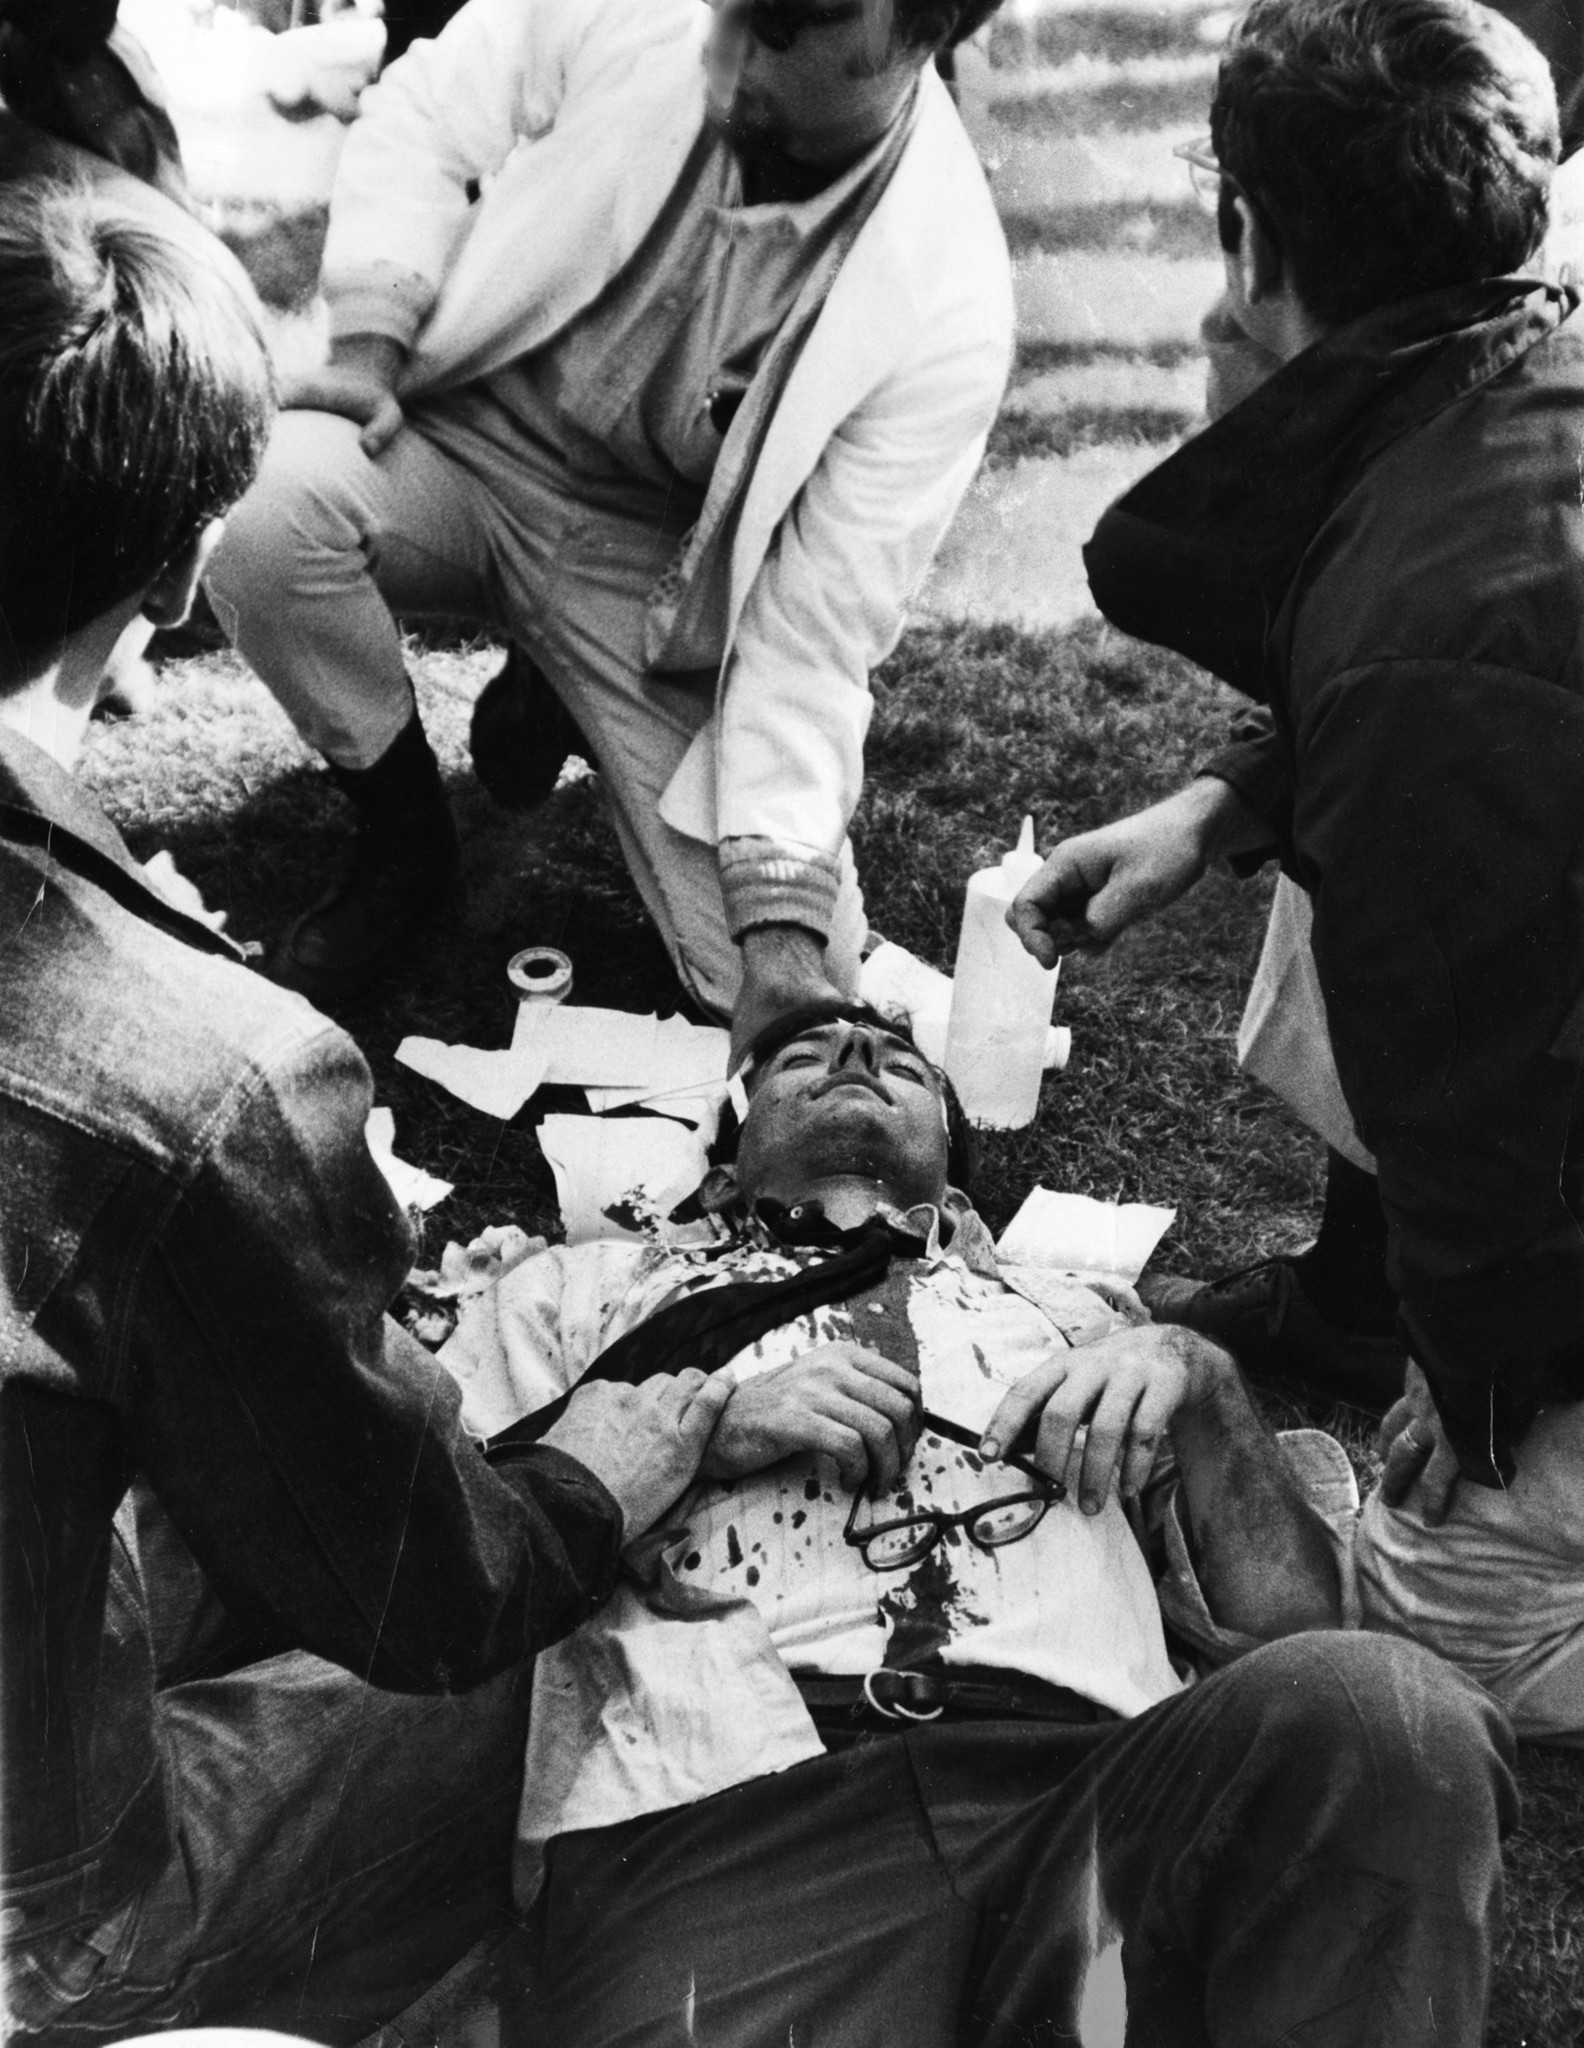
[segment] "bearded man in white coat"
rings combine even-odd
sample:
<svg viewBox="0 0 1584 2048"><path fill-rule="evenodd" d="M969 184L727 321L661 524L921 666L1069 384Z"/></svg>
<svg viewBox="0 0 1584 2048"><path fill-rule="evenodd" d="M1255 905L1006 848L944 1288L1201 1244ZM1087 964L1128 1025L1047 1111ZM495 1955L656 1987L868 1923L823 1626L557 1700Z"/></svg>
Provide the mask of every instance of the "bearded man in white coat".
<svg viewBox="0 0 1584 2048"><path fill-rule="evenodd" d="M360 832L350 869L274 944L266 970L328 1007L377 979L452 890L460 862L454 828L415 706L394 618L424 612L479 618L512 648L473 712L473 762L494 795L525 807L547 792L569 746L595 760L630 870L689 993L748 1037L773 1013L852 988L867 928L846 832L861 789L869 683L980 459L1011 357L1009 260L983 177L932 59L989 19L995 0L473 0L435 41L416 45L369 94L349 136L333 201L323 280L333 332L329 364L291 389L260 480L234 517L209 583L220 617L354 804Z"/></svg>

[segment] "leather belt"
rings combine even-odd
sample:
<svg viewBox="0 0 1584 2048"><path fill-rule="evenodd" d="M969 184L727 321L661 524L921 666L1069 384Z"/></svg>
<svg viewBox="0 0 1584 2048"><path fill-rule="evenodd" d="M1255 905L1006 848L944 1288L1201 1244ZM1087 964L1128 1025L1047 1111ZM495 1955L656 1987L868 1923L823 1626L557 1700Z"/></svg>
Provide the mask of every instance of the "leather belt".
<svg viewBox="0 0 1584 2048"><path fill-rule="evenodd" d="M813 1718L862 1726L891 1728L940 1720L1010 1719L1085 1725L1116 1721L1116 1713L1069 1689L1019 1674L956 1669L940 1672L883 1668L860 1677L791 1674Z"/></svg>

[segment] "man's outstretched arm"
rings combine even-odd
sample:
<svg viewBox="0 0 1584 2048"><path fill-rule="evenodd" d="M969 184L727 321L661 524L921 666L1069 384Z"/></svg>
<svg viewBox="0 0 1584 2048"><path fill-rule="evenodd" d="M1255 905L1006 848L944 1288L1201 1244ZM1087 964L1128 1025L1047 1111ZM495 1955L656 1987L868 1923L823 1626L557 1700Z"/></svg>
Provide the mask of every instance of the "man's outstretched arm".
<svg viewBox="0 0 1584 2048"><path fill-rule="evenodd" d="M1176 1339L1207 1354L1199 1368L1200 1398L1185 1402L1172 1419L1169 1432L1177 1455L1201 1584L1213 1618L1223 1627L1267 1640L1309 1629L1340 1627L1342 1620L1341 1586L1336 1556L1323 1519L1306 1499L1275 1438L1255 1410L1233 1360L1195 1332L1178 1329Z"/></svg>
<svg viewBox="0 0 1584 2048"><path fill-rule="evenodd" d="M744 981L733 1035L738 1051L771 1016L832 991L824 953L839 898L841 849L862 789L864 744L873 708L868 678L895 646L907 609L978 466L1003 388L1010 356L1010 305L989 289L941 321L913 359L866 398L834 433L776 532L774 544L746 596L718 710L716 821L727 926L743 950Z"/></svg>
<svg viewBox="0 0 1584 2048"><path fill-rule="evenodd" d="M373 1088L355 1046L328 1024L303 1029L268 1065L243 1070L212 1118L212 1137L196 1175L146 1207L151 1241L129 1319L132 1353L121 1381L133 1453L217 1589L237 1613L271 1620L296 1642L390 1690L463 1691L565 1636L610 1594L621 1544L639 1534L689 1483L731 1389L698 1373L582 1390L547 1439L488 1462L462 1427L457 1382L383 1312L411 1262L412 1238L363 1136Z"/></svg>
<svg viewBox="0 0 1584 2048"><path fill-rule="evenodd" d="M1032 955L1048 968L1066 951L1101 951L1135 922L1169 906L1198 883L1213 860L1272 847L1272 832L1229 780L1212 771L1145 810L1059 843L1010 906L1006 919Z"/></svg>
<svg viewBox="0 0 1584 2048"><path fill-rule="evenodd" d="M1276 1442L1257 1415L1230 1356L1198 1334L1173 1325L1131 1328L1059 1355L1024 1377L1003 1399L981 1443L985 1456L997 1456L1033 1431L1035 1462L1074 1492L1085 1514L1098 1514L1115 1477L1125 1499L1140 1495L1166 1439L1177 1453L1201 1583L1212 1616L1221 1627L1263 1639L1342 1624L1341 1586L1329 1535L1321 1516L1307 1503Z"/></svg>

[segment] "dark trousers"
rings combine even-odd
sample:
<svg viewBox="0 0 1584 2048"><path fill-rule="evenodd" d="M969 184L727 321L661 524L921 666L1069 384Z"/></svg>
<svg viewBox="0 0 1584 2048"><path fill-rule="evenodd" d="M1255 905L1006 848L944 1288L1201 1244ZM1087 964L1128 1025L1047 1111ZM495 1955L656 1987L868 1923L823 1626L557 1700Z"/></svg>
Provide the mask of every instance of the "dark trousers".
<svg viewBox="0 0 1584 2048"><path fill-rule="evenodd" d="M170 1843L139 1893L106 1921L55 1915L44 1932L7 1941L1 1953L10 2036L31 2048L79 2048L176 2026L264 2026L333 2044L354 2043L416 1999L481 1936L511 1926L510 1867L526 1738L532 1669L521 1665L460 1696L411 1696L381 1691L303 1650L276 1654L231 1621L156 1501L139 1494L135 1597L146 1600L158 1675L157 1726L164 1757Z"/></svg>
<svg viewBox="0 0 1584 2048"><path fill-rule="evenodd" d="M1330 1633L1274 1644L1136 1720L1093 1729L1024 1723L932 1725L876 1739L685 1808L553 1841L536 1928L545 2036L564 2048L787 2048L1128 2046L1460 2048L1480 2043L1501 1893L1499 1838L1516 1820L1509 1731L1482 1691L1415 1646L1391 1639Z"/></svg>

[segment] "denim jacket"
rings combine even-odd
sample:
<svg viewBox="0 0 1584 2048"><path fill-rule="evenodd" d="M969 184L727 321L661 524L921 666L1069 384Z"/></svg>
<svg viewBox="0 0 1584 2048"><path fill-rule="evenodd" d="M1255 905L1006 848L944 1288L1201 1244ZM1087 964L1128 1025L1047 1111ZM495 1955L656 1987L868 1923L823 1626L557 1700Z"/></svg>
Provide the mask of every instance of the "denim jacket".
<svg viewBox="0 0 1584 2048"><path fill-rule="evenodd" d="M383 1313L409 1265L409 1230L364 1142L371 1078L351 1040L300 1001L244 969L227 942L165 905L93 803L45 754L0 727L0 1719L6 1937L32 1939L78 1916L111 1912L165 1859L174 1827L147 1615L113 1519L132 1478L143 1475L232 1613L395 1691L463 1691L573 1629L611 1592L621 1534L620 1509L590 1472L553 1449L536 1447L488 1464L460 1426L454 1382Z"/></svg>

